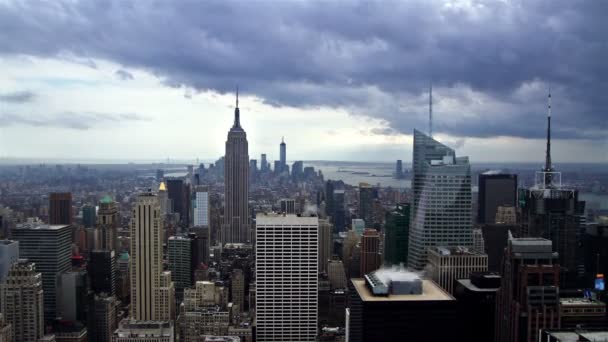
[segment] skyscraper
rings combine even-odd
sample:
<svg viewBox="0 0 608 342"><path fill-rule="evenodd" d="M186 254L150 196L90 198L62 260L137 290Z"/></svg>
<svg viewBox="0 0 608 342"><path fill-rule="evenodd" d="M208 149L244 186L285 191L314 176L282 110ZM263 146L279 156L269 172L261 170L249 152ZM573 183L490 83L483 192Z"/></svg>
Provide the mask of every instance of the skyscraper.
<svg viewBox="0 0 608 342"><path fill-rule="evenodd" d="M49 200L49 224L54 225L68 225L72 224L72 194L69 192L64 192L62 193L51 193Z"/></svg>
<svg viewBox="0 0 608 342"><path fill-rule="evenodd" d="M410 222L410 211L411 207L409 203L403 203L397 205L395 209L387 213L386 218L386 224L384 230L384 259L386 264L391 265L407 264L409 246L408 246Z"/></svg>
<svg viewBox="0 0 608 342"><path fill-rule="evenodd" d="M287 170L286 165L287 167L286 160L286 145L284 141L284 136L280 144L280 169L279 173L282 173Z"/></svg>
<svg viewBox="0 0 608 342"><path fill-rule="evenodd" d="M517 199L517 175L513 174L507 174L487 172L478 175L478 185L479 189L478 196L478 207L477 222L483 224L496 222L496 216L499 207L515 207Z"/></svg>
<svg viewBox="0 0 608 342"><path fill-rule="evenodd" d="M413 167L413 201L408 254L408 266L413 269L420 270L425 267L427 260L427 248L437 246L469 246L473 245L471 211L471 182L470 165L467 157L456 157L455 151L417 130L414 130Z"/></svg>
<svg viewBox="0 0 608 342"><path fill-rule="evenodd" d="M160 206L157 196L150 191L139 194L132 215L130 232L131 240L130 270L131 290L131 318L137 320L156 320L167 315L161 311L157 299L158 291L161 285L161 278L163 254L163 221L160 212Z"/></svg>
<svg viewBox="0 0 608 342"><path fill-rule="evenodd" d="M172 203L173 207L173 212L180 214L180 220L181 224L187 226L189 223L189 187L184 183L182 179L166 179L165 183L166 183L168 198Z"/></svg>
<svg viewBox="0 0 608 342"><path fill-rule="evenodd" d="M96 223L96 215L97 215L95 206L91 205L84 205L82 208L82 222L84 227L94 227Z"/></svg>
<svg viewBox="0 0 608 342"><path fill-rule="evenodd" d="M318 298L318 235L319 223L317 217L299 217L292 215L268 215L258 214L256 221L256 310L257 322L256 341L315 341L317 332Z"/></svg>
<svg viewBox="0 0 608 342"><path fill-rule="evenodd" d="M224 220L222 228L221 240L222 244L231 243L245 243L251 240L248 203L249 179L249 167L248 144L245 131L240 124L240 111L238 105L238 92L237 90L236 106L234 114L234 123L228 134L225 153L225 203Z"/></svg>
<svg viewBox="0 0 608 342"><path fill-rule="evenodd" d="M70 270L71 264L71 226L67 225L47 225L36 222L29 222L17 226L13 231L13 238L19 242L19 252L20 258L25 258L36 264L36 270L42 274L42 284L44 291L44 310L45 320L49 321L56 318L57 302L57 292L59 275Z"/></svg>
<svg viewBox="0 0 608 342"><path fill-rule="evenodd" d="M35 264L25 259L19 259L10 269L5 282L0 285L1 310L6 321L12 325L14 336L14 342L25 342L36 341L44 335L44 323L43 294L42 275L36 271Z"/></svg>
<svg viewBox="0 0 608 342"><path fill-rule="evenodd" d="M183 289L192 286L193 282L193 271L194 273L192 258L193 249L195 241L189 237L177 236L171 236L168 240L168 247L169 267L176 290L179 299L183 297Z"/></svg>
<svg viewBox="0 0 608 342"><path fill-rule="evenodd" d="M89 306L89 315L87 331L88 331L88 342L106 342L110 341L113 333L117 327L117 306L116 297L101 293L92 297Z"/></svg>
<svg viewBox="0 0 608 342"><path fill-rule="evenodd" d="M395 178L398 179L402 179L404 176L403 169L402 160L398 160L396 161Z"/></svg>
<svg viewBox="0 0 608 342"><path fill-rule="evenodd" d="M244 311L245 283L243 270L239 269L234 269L232 273L230 278L231 292L232 303L237 306L236 309L239 313Z"/></svg>
<svg viewBox="0 0 608 342"><path fill-rule="evenodd" d="M269 168L268 162L267 159L267 155L265 154L261 154L261 160L260 171L263 173L267 172Z"/></svg>
<svg viewBox="0 0 608 342"><path fill-rule="evenodd" d="M0 240L0 283L3 281L13 263L17 261L19 257L19 244L17 241L9 240Z"/></svg>
<svg viewBox="0 0 608 342"><path fill-rule="evenodd" d="M372 227L373 219L373 201L377 192L370 184L366 183L359 183L359 214L358 216L364 220L368 227Z"/></svg>
<svg viewBox="0 0 608 342"><path fill-rule="evenodd" d="M361 247L360 274L364 275L373 271L377 270L381 265L380 242L380 237L378 232L374 229L365 229L361 237Z"/></svg>
<svg viewBox="0 0 608 342"><path fill-rule="evenodd" d="M207 187L201 186L197 186L194 191L193 208L193 225L196 227L209 227L210 223L210 209L209 192Z"/></svg>
<svg viewBox="0 0 608 342"><path fill-rule="evenodd" d="M324 219L319 219L319 272L323 273L323 272L327 273L328 263L332 255L332 244L333 228L331 224L328 220Z"/></svg>
<svg viewBox="0 0 608 342"><path fill-rule="evenodd" d="M104 196L99 203L99 209L97 215L97 227L100 231L101 239L101 249L118 251L118 246L117 231L120 217L119 216L117 203L108 196Z"/></svg>
<svg viewBox="0 0 608 342"><path fill-rule="evenodd" d="M557 264L557 253L552 251L552 241L540 238L515 238L509 236L508 245L505 251L502 267L502 282L497 295L496 320L495 331L496 335L494 340L498 342L537 341L539 329L560 327L559 293L559 264Z"/></svg>
<svg viewBox="0 0 608 342"><path fill-rule="evenodd" d="M346 221L345 200L345 190L333 190L333 211L331 215L332 217L335 232L342 232L346 230L346 226L345 219Z"/></svg>
<svg viewBox="0 0 608 342"><path fill-rule="evenodd" d="M488 256L480 251L459 246L453 247L437 247L429 248L428 255L428 265L431 277L434 281L452 295L454 292L455 280L460 279L468 279L473 272L485 272L488 268Z"/></svg>
<svg viewBox="0 0 608 342"><path fill-rule="evenodd" d="M91 282L91 288L95 294L105 293L111 296L116 295L116 264L115 251L111 250L94 250L90 252L90 258L87 269Z"/></svg>

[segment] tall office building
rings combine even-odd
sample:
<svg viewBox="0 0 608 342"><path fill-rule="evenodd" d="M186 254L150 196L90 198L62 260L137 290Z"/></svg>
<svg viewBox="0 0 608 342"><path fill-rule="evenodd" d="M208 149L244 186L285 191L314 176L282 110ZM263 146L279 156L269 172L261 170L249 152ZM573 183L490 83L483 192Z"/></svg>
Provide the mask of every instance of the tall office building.
<svg viewBox="0 0 608 342"><path fill-rule="evenodd" d="M327 273L327 269L328 263L331 258L332 254L333 240L332 238L333 234L333 228L329 220L323 219L319 219L319 244L318 242L319 250L319 273Z"/></svg>
<svg viewBox="0 0 608 342"><path fill-rule="evenodd" d="M488 256L482 252L465 247L459 246L454 247L435 247L429 248L428 255L428 264L432 280L452 295L454 292L455 281L459 279L468 279L472 273L479 272L486 272L488 268Z"/></svg>
<svg viewBox="0 0 608 342"><path fill-rule="evenodd" d="M119 248L118 244L117 231L120 221L117 203L109 196L104 196L99 203L99 209L97 213L97 228L100 232L100 249L113 250L117 253Z"/></svg>
<svg viewBox="0 0 608 342"><path fill-rule="evenodd" d="M334 226L335 233L342 232L346 230L346 225L345 196L345 190L333 190L333 213L331 214Z"/></svg>
<svg viewBox="0 0 608 342"><path fill-rule="evenodd" d="M59 275L59 279L57 291L58 295L57 299L58 305L57 312L57 316L64 320L71 321L78 321L83 322L87 320L86 312L88 301L88 295L89 287L87 273L85 269L73 269Z"/></svg>
<svg viewBox="0 0 608 342"><path fill-rule="evenodd" d="M19 257L19 242L12 240L0 240L0 283L3 281L13 263L17 261Z"/></svg>
<svg viewBox="0 0 608 342"><path fill-rule="evenodd" d="M249 179L249 167L248 144L245 131L240 124L240 111L238 105L238 91L234 116L234 123L228 134L225 153L225 202L224 221L222 226L221 239L222 244L231 243L245 243L250 241L250 221L248 205Z"/></svg>
<svg viewBox="0 0 608 342"><path fill-rule="evenodd" d="M456 280L455 287L453 295L457 300L461 317L465 317L463 329L462 341L493 341L495 336L496 296L501 284L501 277L497 273L472 273L470 277Z"/></svg>
<svg viewBox="0 0 608 342"><path fill-rule="evenodd" d="M584 280L585 267L583 243L584 227L580 224L584 218L584 210L585 202L578 200L578 190L561 185L561 172L557 172L552 165L551 156L551 108L550 103L551 97L549 94L549 108L547 120L547 135L545 165L542 170L536 173L536 183L532 188L524 190L520 199L520 205L522 213L522 236L541 237L551 240L553 244L553 250L558 253L560 267L562 268L560 280L568 287L585 287Z"/></svg>
<svg viewBox="0 0 608 342"><path fill-rule="evenodd" d="M201 186L196 186L193 197L193 226L198 227L208 227L210 224L210 205L209 192L207 187Z"/></svg>
<svg viewBox="0 0 608 342"><path fill-rule="evenodd" d="M160 206L157 196L151 192L146 192L138 195L136 204L133 208L130 231L131 253L130 257L131 303L131 318L137 320L157 320L168 315L160 310L158 301L158 291L161 286L161 278L163 267L163 221L160 212Z"/></svg>
<svg viewBox="0 0 608 342"><path fill-rule="evenodd" d="M7 275L5 282L0 285L1 310L7 322L11 324L14 334L14 342L25 342L36 341L44 335L44 319L42 275L36 271L35 264L25 259L19 259L16 263L12 265Z"/></svg>
<svg viewBox="0 0 608 342"><path fill-rule="evenodd" d="M559 284L560 268L557 262L557 253L553 252L552 241L540 238L515 238L509 236L508 245L505 251L502 267L502 281L497 297L495 342L538 341L538 333L541 329L554 328L560 328L559 291Z"/></svg>
<svg viewBox="0 0 608 342"><path fill-rule="evenodd" d="M166 215L172 213L172 204L168 197L168 194L166 185L164 181L162 181L159 185L158 193L158 197L161 209L161 215Z"/></svg>
<svg viewBox="0 0 608 342"><path fill-rule="evenodd" d="M94 227L96 223L96 215L97 215L95 206L91 205L84 205L82 208L82 222L84 227Z"/></svg>
<svg viewBox="0 0 608 342"><path fill-rule="evenodd" d="M59 275L71 269L71 230L72 226L66 225L48 225L35 222L29 222L17 226L13 231L13 238L19 242L19 256L35 263L37 272L42 273L42 281L44 292L44 311L45 319L49 321L56 318L57 308L57 292Z"/></svg>
<svg viewBox="0 0 608 342"><path fill-rule="evenodd" d="M360 274L363 275L369 273L378 269L381 265L380 242L380 237L379 232L374 229L366 229L363 233L361 237L361 247Z"/></svg>
<svg viewBox="0 0 608 342"><path fill-rule="evenodd" d="M189 212L190 202L189 185L185 184L182 179L166 179L165 183L166 185L168 198L172 204L173 212L180 214L180 220L181 224L185 226L189 225Z"/></svg>
<svg viewBox="0 0 608 342"><path fill-rule="evenodd" d="M478 207L477 222L481 224L492 223L496 222L496 216L499 207L515 207L517 203L517 175L513 174L504 174L491 172L487 172L478 175Z"/></svg>
<svg viewBox="0 0 608 342"><path fill-rule="evenodd" d="M304 176L304 172L303 161L295 161L292 165L291 176L292 174L292 179L295 183L296 182L300 181Z"/></svg>
<svg viewBox="0 0 608 342"><path fill-rule="evenodd" d="M370 184L366 183L359 183L359 209L358 216L364 220L368 226L368 227L372 227L373 217L373 202L377 195L377 190L373 188Z"/></svg>
<svg viewBox="0 0 608 342"><path fill-rule="evenodd" d="M287 170L286 157L286 145L284 141L284 136L280 144L280 168L279 173L282 173L286 171Z"/></svg>
<svg viewBox="0 0 608 342"><path fill-rule="evenodd" d="M296 214L296 204L294 199L285 198L280 200L280 211L281 213L290 214Z"/></svg>
<svg viewBox="0 0 608 342"><path fill-rule="evenodd" d="M159 285L155 290L154 298L156 310L156 319L162 321L174 321L176 317L175 291L175 287L171 277L171 271L164 271L160 274Z"/></svg>
<svg viewBox="0 0 608 342"><path fill-rule="evenodd" d="M408 266L413 269L420 270L425 267L427 260L427 248L437 246L471 246L473 242L471 212L472 208L471 195L471 182L470 165L467 157L456 157L455 151L417 130L414 130L413 169L413 200L408 253Z"/></svg>
<svg viewBox="0 0 608 342"><path fill-rule="evenodd" d="M400 179L404 178L402 160L397 160L396 162L395 177L396 179Z"/></svg>
<svg viewBox="0 0 608 342"><path fill-rule="evenodd" d="M73 221L72 200L72 194L69 192L65 192L61 193L51 193L49 200L49 224L54 225L71 225Z"/></svg>
<svg viewBox="0 0 608 342"><path fill-rule="evenodd" d="M267 155L265 154L261 154L261 162L260 169L263 174L269 170L269 165L267 159Z"/></svg>
<svg viewBox="0 0 608 342"><path fill-rule="evenodd" d="M358 236L362 235L366 227L366 223L365 220L361 219L352 219L351 222L351 230L352 230L357 233Z"/></svg>
<svg viewBox="0 0 608 342"><path fill-rule="evenodd" d="M256 221L256 312L257 321L256 341L315 341L317 329L318 299L318 237L319 223L317 217L299 217L292 215L268 215L258 214Z"/></svg>
<svg viewBox="0 0 608 342"><path fill-rule="evenodd" d="M231 296L233 305L235 305L238 312L243 312L244 310L245 285L245 282L243 270L239 269L233 269L230 280L231 290Z"/></svg>
<svg viewBox="0 0 608 342"><path fill-rule="evenodd" d="M325 183L324 195L325 203L325 214L328 216L332 216L334 213L334 199L333 195L334 189L334 185L332 180L327 180ZM333 219L332 217L332 221L333 223Z"/></svg>
<svg viewBox="0 0 608 342"><path fill-rule="evenodd" d="M395 209L386 214L386 223L384 229L384 259L386 264L391 265L407 264L408 254L408 248L410 221L410 211L411 207L409 203L402 203L396 205Z"/></svg>
<svg viewBox="0 0 608 342"><path fill-rule="evenodd" d="M175 287L178 298L182 298L184 288L192 286L193 282L194 266L192 258L193 249L195 241L189 237L177 236L171 236L168 240L168 250L169 268Z"/></svg>
<svg viewBox="0 0 608 342"><path fill-rule="evenodd" d="M116 295L116 262L115 251L111 250L94 250L90 252L90 258L87 265L87 269L91 282L91 288L95 294L105 293L111 296Z"/></svg>
<svg viewBox="0 0 608 342"><path fill-rule="evenodd" d="M111 341L112 335L117 327L117 304L116 297L102 293L93 296L89 305L89 315L87 331L88 339L89 342L106 342Z"/></svg>
<svg viewBox="0 0 608 342"><path fill-rule="evenodd" d="M458 316L456 300L432 281L425 279L421 279L415 274L394 268L381 270L365 275L364 279L351 279L349 305L346 311L346 341L352 342L375 341L459 341L459 327L463 319Z"/></svg>

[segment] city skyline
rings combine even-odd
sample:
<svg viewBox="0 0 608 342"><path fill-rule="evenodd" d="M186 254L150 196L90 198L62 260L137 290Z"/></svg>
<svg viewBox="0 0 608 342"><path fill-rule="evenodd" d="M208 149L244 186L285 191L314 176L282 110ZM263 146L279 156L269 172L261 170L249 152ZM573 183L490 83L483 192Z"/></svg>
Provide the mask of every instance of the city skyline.
<svg viewBox="0 0 608 342"><path fill-rule="evenodd" d="M433 83L434 137L471 158L472 162L537 161L544 153L542 145L546 95L550 88L554 101L554 162L608 161L602 85L605 73L596 62L607 53L606 48L593 48L599 38L582 28L592 24L599 33L605 25L599 16L604 4L578 3L539 4L443 2L411 2L385 6L376 2L315 6L315 2L273 7L266 3L254 5L231 2L215 5L164 4L159 9L119 2L110 6L80 3L47 4L31 7L26 4L3 3L0 10L7 28L0 36L0 64L5 72L0 85L0 158L60 158L83 156L100 159L213 159L222 154L222 132L232 119L226 109L231 107L234 86L242 85L243 125L248 128L251 157L266 153L271 161L280 159L275 146L283 135L290 141L290 156L302 160L389 161L410 158L414 129L428 129L428 84ZM84 25L76 16L109 28L108 36L124 37L138 43L131 47L99 36L101 29ZM255 64L245 58L252 49L263 50L279 45L278 55L257 54ZM315 18L321 8L330 13L341 11L336 22ZM268 20L257 30L247 29L251 24L250 12ZM171 23L169 31L149 26L150 19L163 19ZM125 33L116 18L128 19L132 25ZM56 31L64 39L58 42L47 34ZM25 21L18 13L26 10L33 21ZM39 22L49 29L42 32L30 22ZM348 22L360 22L361 28L352 28ZM306 67L298 63L301 59L311 60ZM495 36L501 38L502 46L495 46ZM72 142L105 142L101 144L76 144ZM526 42L530 36L537 37L534 44ZM171 33L172 44L162 39ZM133 131L137 131L136 143L131 141ZM276 32L275 27L285 27L284 32ZM208 134L199 134L203 126Z"/></svg>

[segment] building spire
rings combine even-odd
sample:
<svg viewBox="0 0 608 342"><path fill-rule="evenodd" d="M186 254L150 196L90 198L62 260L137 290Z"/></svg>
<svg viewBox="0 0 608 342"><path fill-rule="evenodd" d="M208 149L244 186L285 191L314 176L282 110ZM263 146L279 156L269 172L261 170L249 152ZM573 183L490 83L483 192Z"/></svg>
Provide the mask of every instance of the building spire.
<svg viewBox="0 0 608 342"><path fill-rule="evenodd" d="M429 137L433 138L432 137L433 133L432 128L432 116L433 112L432 105L432 83L431 81L429 88Z"/></svg>
<svg viewBox="0 0 608 342"><path fill-rule="evenodd" d="M282 142L280 143L284 144L284 136L282 136Z"/></svg>
<svg viewBox="0 0 608 342"><path fill-rule="evenodd" d="M237 84L236 91L236 105L234 115L234 123L233 127L236 128L240 128L240 114L238 97L239 93L238 85Z"/></svg>
<svg viewBox="0 0 608 342"><path fill-rule="evenodd" d="M546 148L545 165L543 171L545 172L544 183L545 187L551 186L552 182L552 175L553 169L551 159L551 109L552 111L551 104L551 93L549 89L548 99L547 126Z"/></svg>

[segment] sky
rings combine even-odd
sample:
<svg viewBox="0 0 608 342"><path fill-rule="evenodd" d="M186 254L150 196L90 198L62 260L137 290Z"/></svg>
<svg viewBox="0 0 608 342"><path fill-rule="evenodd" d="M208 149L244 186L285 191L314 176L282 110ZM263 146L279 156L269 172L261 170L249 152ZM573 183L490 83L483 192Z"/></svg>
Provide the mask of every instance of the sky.
<svg viewBox="0 0 608 342"><path fill-rule="evenodd" d="M207 1L0 1L0 158L89 159L126 160L215 159L223 155L226 135L233 122L236 86L240 89L241 122L248 135L250 159L267 152L269 160L278 159L280 138L285 137L289 160L411 161L413 128L428 132L430 84L433 90L433 134L436 139L456 149L458 155L468 155L472 162L544 162L548 92L552 94L552 149L554 162L608 162L608 40L608 1L419 1L299 1L295 0Z"/></svg>

